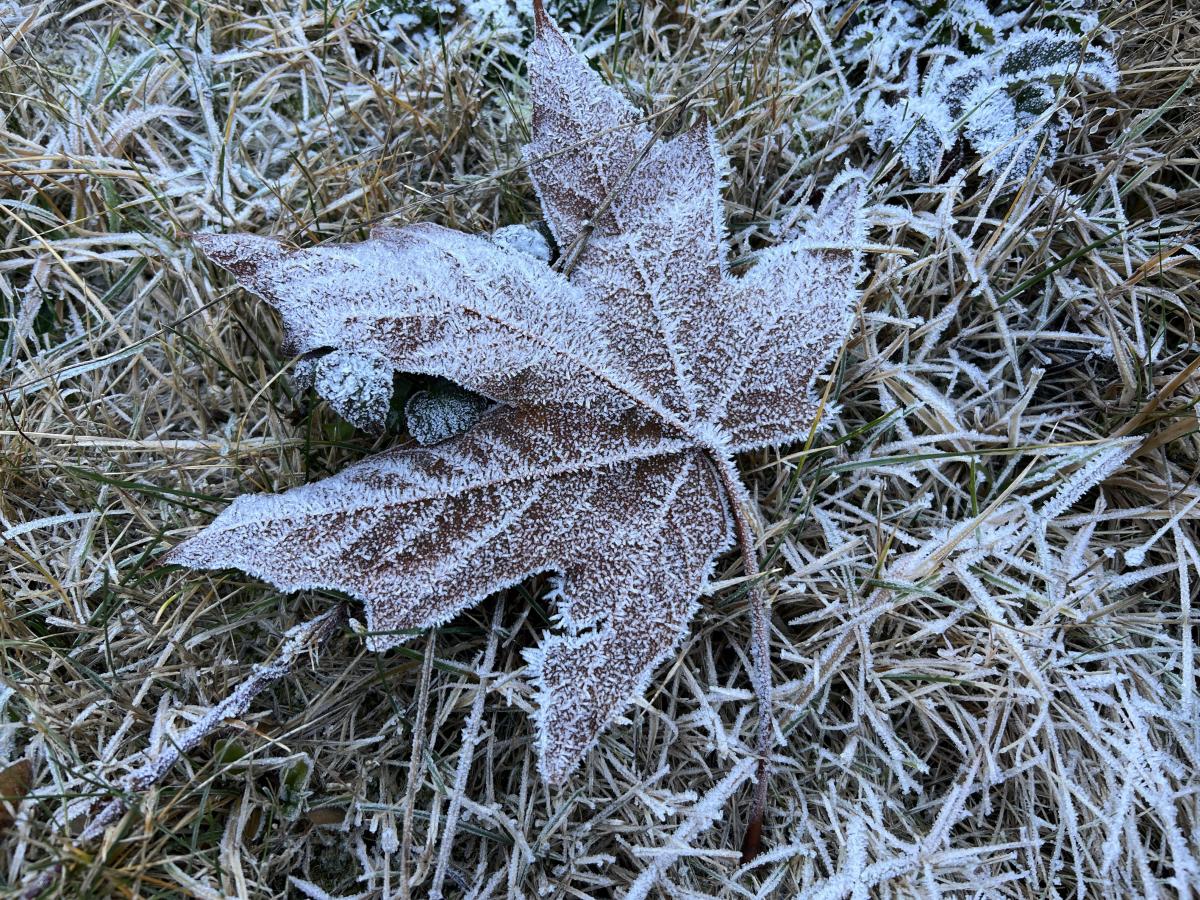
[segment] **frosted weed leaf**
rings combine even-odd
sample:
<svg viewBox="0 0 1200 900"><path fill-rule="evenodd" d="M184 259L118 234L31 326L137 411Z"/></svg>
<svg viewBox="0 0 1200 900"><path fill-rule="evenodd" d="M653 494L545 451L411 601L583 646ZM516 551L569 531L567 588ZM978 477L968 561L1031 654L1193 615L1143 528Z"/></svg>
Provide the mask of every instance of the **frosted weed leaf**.
<svg viewBox="0 0 1200 900"><path fill-rule="evenodd" d="M1116 62L1108 46L1071 31L1040 28L1023 31L1014 15L991 15L979 4L959 3L917 28L918 15L905 5L903 14L892 6L879 13L879 23L861 25L848 36L850 59L886 70L899 68L899 58L907 51L907 67L901 83L873 88L865 104L869 140L876 150L892 147L912 175L924 179L936 176L944 154L962 137L983 161L982 172L996 172L1007 182L1020 182L1053 164L1069 117L1058 106L1061 86L1080 81L1113 92L1117 83ZM926 45L930 34L940 34L947 26L968 45L965 49L948 44ZM1084 31L1095 24L1079 14L1074 25ZM896 32L882 40L877 33L887 26ZM926 59L924 76L918 78L918 58Z"/></svg>
<svg viewBox="0 0 1200 900"><path fill-rule="evenodd" d="M361 354L339 349L318 357L299 360L293 370L293 379L299 388L313 387L320 396L327 401L336 413L356 427L370 431L381 431L386 420L392 394L393 371L387 360L378 354L369 353Z"/></svg>
<svg viewBox="0 0 1200 900"><path fill-rule="evenodd" d="M479 421L489 404L486 398L459 389L451 384L417 392L410 397L405 407L406 426L409 433L421 445L434 444L464 432Z"/></svg>
<svg viewBox="0 0 1200 900"><path fill-rule="evenodd" d="M863 241L862 179L849 173L830 186L812 227L788 243L763 251L749 274L737 279L728 273L720 185L725 164L711 127L694 127L672 138L655 140L639 112L592 71L542 11L529 53L534 136L525 153L546 220L569 267L569 278L503 237L492 241L428 224L376 229L368 242L295 251L251 235L197 236L200 248L281 313L292 353L322 350L383 361L396 370L442 377L497 404L473 423L431 409L427 395L409 409L417 438L445 438L428 447L387 451L327 479L279 494L241 496L205 530L173 551L170 561L196 568L238 568L287 590L338 589L364 602L371 649L385 650L537 572L558 573L557 628L527 654L538 695L537 742L541 775L560 784L682 639L716 559L738 535L749 573L756 572L748 503L732 454L807 438L820 406L812 387L839 346L848 326ZM769 682L760 674L759 697L770 697Z"/></svg>
<svg viewBox="0 0 1200 900"><path fill-rule="evenodd" d="M551 262L552 255L550 246L540 230L532 225L519 224L502 227L496 230L492 235L493 241L507 248L525 253L547 263Z"/></svg>

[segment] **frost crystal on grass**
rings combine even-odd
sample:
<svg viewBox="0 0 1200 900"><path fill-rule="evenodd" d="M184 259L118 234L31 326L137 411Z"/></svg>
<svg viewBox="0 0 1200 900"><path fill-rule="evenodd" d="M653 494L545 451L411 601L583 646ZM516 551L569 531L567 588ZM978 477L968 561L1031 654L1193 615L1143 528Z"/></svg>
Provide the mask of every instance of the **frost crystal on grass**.
<svg viewBox="0 0 1200 900"><path fill-rule="evenodd" d="M716 556L728 547L747 503L731 454L807 438L820 404L812 388L846 333L863 241L862 179L849 173L830 186L813 225L787 243L765 250L745 277L729 274L719 187L726 167L711 127L699 126L657 141L631 105L592 71L542 10L529 52L534 120L526 158L569 277L548 266L509 230L491 241L428 224L379 229L364 243L290 251L278 243L246 235L198 235L200 248L281 312L292 352L328 352L314 363L317 386L341 408L368 419L360 391L383 383L385 367L443 377L498 404L485 417L467 401L416 396L409 410L412 434L432 447L381 454L326 480L277 495L241 496L205 530L173 551L172 561L195 568L237 567L288 591L332 587L365 601L370 647L381 651L538 572L557 572L560 628L527 655L538 692L537 735L541 774L559 784L683 638ZM739 526L747 565L754 565L746 527Z"/></svg>

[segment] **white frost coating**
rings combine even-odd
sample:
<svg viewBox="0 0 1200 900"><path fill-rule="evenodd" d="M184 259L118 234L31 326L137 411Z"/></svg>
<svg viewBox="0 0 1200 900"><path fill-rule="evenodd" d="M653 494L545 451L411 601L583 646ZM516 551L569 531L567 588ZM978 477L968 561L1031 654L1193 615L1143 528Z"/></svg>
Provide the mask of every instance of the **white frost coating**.
<svg viewBox="0 0 1200 900"><path fill-rule="evenodd" d="M1052 498L1037 511L1042 520L1054 519L1066 511L1088 490L1112 474L1134 451L1139 443L1136 438L1115 441L1095 452L1093 456L1057 490Z"/></svg>
<svg viewBox="0 0 1200 900"><path fill-rule="evenodd" d="M891 104L876 100L867 106L868 134L873 149L880 151L886 146L892 147L899 155L907 170L917 178L928 179L935 177L945 152L954 144L956 124L943 98L935 94L916 94Z"/></svg>
<svg viewBox="0 0 1200 900"><path fill-rule="evenodd" d="M9 700L15 695L15 689L0 680L0 763L7 764L12 761L14 754L14 746L16 733L20 727L19 722L9 721L9 717L5 715Z"/></svg>
<svg viewBox="0 0 1200 900"><path fill-rule="evenodd" d="M305 897L311 900L360 900L368 895L367 891L352 895L334 895L330 894L319 886L311 882L296 876L289 876L287 881Z"/></svg>
<svg viewBox="0 0 1200 900"><path fill-rule="evenodd" d="M418 443L429 446L464 432L480 420L488 406L486 399L451 386L447 388L417 392L410 397L405 407L406 426L409 433Z"/></svg>
<svg viewBox="0 0 1200 900"><path fill-rule="evenodd" d="M297 363L293 371L293 379L300 388L312 386L337 414L357 428L379 432L385 424L391 400L393 368L381 354L370 352L357 353L343 350L336 350L316 358L304 359Z"/></svg>
<svg viewBox="0 0 1200 900"><path fill-rule="evenodd" d="M81 844L101 836L108 824L116 820L126 809L124 795L145 790L157 782L190 750L226 720L244 713L254 698L268 686L289 673L299 655L319 644L334 631L343 616L340 605L288 630L278 655L269 663L255 665L250 676L222 701L209 709L174 741L149 754L145 763L122 778L120 796L110 801L92 817L78 839Z"/></svg>
<svg viewBox="0 0 1200 900"><path fill-rule="evenodd" d="M865 108L869 138L876 151L888 146L898 153L906 168L918 178L935 178L944 156L962 136L983 160L982 172L997 171L1004 181L1021 181L1054 163L1068 119L1058 107L1059 84L1078 79L1112 92L1119 78L1111 50L1099 43L1086 44L1078 34L1044 28L1020 31L1013 16L990 16L979 4L953 3L949 21L977 48L965 54L950 46L920 48L920 30L911 12L905 17L892 9L892 20L905 23L891 39L911 51L904 81L893 90L872 90ZM916 69L918 54L928 59L925 75L919 80ZM889 102L883 94L899 94Z"/></svg>
<svg viewBox="0 0 1200 900"><path fill-rule="evenodd" d="M516 224L497 229L492 235L493 241L509 249L521 252L545 263L549 263L551 259L551 248L545 237L537 227L525 224Z"/></svg>
<svg viewBox="0 0 1200 900"><path fill-rule="evenodd" d="M492 619L488 645L478 672L480 683L472 702L467 722L462 731L462 745L456 770L438 852L436 869L429 890L430 900L442 900L442 890L445 880L453 869L450 863L454 840L473 764L476 744L480 741L480 731L489 680L494 664L503 615L504 603L502 597L496 604Z"/></svg>
<svg viewBox="0 0 1200 900"><path fill-rule="evenodd" d="M78 521L95 519L100 515L97 511L91 511L83 513L69 513L53 516L40 518L9 527L0 533L0 540L11 540L17 537L42 528L51 528L61 524L73 523Z"/></svg>
<svg viewBox="0 0 1200 900"><path fill-rule="evenodd" d="M241 496L202 532L173 551L170 561L196 568L239 568L286 590L336 589L364 601L370 648L386 649L535 573L558 573L558 631L547 635L528 657L539 700L536 716L540 772L550 783L561 783L683 638L716 557L731 544L731 452L807 438L820 406L813 386L846 335L865 238L862 174L848 173L829 187L812 223L781 246L763 252L746 277L728 273L720 187L726 166L711 128L701 126L653 144L638 112L593 72L544 13L539 13L537 37L529 50L534 137L526 152L546 219L563 255L563 275L523 248L507 228L490 241L429 224L377 230L367 242L290 252L277 242L247 235L198 236L202 249L280 311L293 353L327 352L330 391L355 398L364 372L352 359L386 360L386 367L445 378L498 404L470 423L464 409L420 395L409 404L410 431L431 446L386 452L327 479L279 495Z"/></svg>
<svg viewBox="0 0 1200 900"><path fill-rule="evenodd" d="M1172 515L1163 526L1158 529L1151 537L1138 546L1125 551L1124 557L1126 564L1134 566L1140 566L1145 562L1146 554L1156 543L1194 508L1200 501L1200 494Z"/></svg>
<svg viewBox="0 0 1200 900"><path fill-rule="evenodd" d="M644 900L659 879L680 856L697 836L711 826L721 814L724 804L752 774L754 769L754 759L743 759L716 785L705 794L692 809L685 820L672 835L672 847L665 852L657 855L652 863L641 873L625 896L625 900Z"/></svg>

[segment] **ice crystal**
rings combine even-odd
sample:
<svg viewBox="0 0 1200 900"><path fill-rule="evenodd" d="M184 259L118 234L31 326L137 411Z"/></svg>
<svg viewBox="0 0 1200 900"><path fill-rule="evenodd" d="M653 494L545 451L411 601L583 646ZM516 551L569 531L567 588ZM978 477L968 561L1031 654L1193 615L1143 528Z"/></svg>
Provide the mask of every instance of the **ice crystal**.
<svg viewBox="0 0 1200 900"><path fill-rule="evenodd" d="M278 495L241 496L205 530L173 551L171 561L195 568L237 567L285 589L336 588L364 601L371 648L382 651L537 572L558 572L558 625L527 657L538 692L537 741L542 776L561 783L684 635L717 555L730 546L733 509L745 502L731 454L806 438L819 409L812 387L846 333L863 238L862 179L849 173L829 187L814 224L788 243L763 251L749 274L736 279L727 270L720 186L725 165L711 127L694 127L670 139L655 139L637 111L592 71L541 9L530 54L534 136L525 154L567 276L506 241L474 237L430 224L378 229L367 242L292 252L277 242L247 235L199 236L200 248L282 313L290 350L332 360L324 385L356 410L362 385L382 384L375 360L399 370L442 377L498 404L468 427L443 403L434 414L427 395L409 406L410 427L417 438L443 438L432 446L386 452L325 479Z"/></svg>

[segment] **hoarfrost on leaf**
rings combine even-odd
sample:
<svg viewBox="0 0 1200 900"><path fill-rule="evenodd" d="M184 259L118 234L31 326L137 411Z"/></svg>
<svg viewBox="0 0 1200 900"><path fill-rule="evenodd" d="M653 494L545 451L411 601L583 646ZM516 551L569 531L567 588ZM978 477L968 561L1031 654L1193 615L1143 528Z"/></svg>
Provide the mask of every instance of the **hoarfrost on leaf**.
<svg viewBox="0 0 1200 900"><path fill-rule="evenodd" d="M525 253L546 263L551 263L552 253L550 245L540 229L534 225L519 224L501 227L491 234L494 241L505 247Z"/></svg>
<svg viewBox="0 0 1200 900"><path fill-rule="evenodd" d="M877 151L888 144L895 148L908 171L917 178L933 179L941 166L944 153L954 145L954 122L945 103L938 96L916 95L892 104L877 100L868 107L868 137Z"/></svg>
<svg viewBox="0 0 1200 900"><path fill-rule="evenodd" d="M490 241L429 224L377 229L365 243L297 250L251 235L198 236L201 249L282 314L290 351L372 360L372 373L388 368L444 378L497 404L468 423L462 404L419 395L409 407L410 430L432 446L387 451L325 480L275 495L243 496L171 555L171 561L194 568L239 568L284 589L335 588L365 602L369 647L381 651L536 573L557 573L557 625L528 656L538 697L537 738L541 775L560 784L683 638L717 556L729 547L748 501L731 454L807 438L821 407L813 388L847 331L864 240L863 178L850 172L829 187L813 224L787 243L762 252L746 276L728 272L720 186L725 164L712 129L703 125L657 141L632 105L598 78L540 7L530 61L534 135L525 153L547 222L563 256L565 276L502 236ZM327 386L344 390L367 376L348 363L346 378L327 377Z"/></svg>

